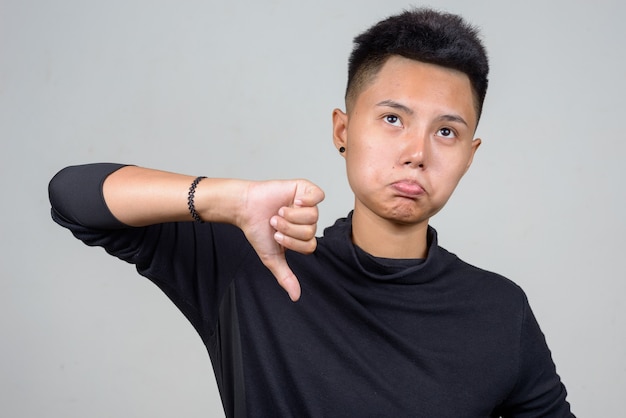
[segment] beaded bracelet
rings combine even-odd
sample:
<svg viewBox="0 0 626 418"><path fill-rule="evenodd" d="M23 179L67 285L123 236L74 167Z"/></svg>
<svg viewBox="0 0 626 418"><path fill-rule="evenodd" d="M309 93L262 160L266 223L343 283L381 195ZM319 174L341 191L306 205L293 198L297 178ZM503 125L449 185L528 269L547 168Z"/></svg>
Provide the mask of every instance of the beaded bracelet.
<svg viewBox="0 0 626 418"><path fill-rule="evenodd" d="M189 189L188 196L188 205L189 211L192 217L196 222L201 223L205 223L200 217L197 212L195 208L194 201L195 191L198 184L202 179L207 178L204 176L200 176L195 178L191 185Z"/></svg>

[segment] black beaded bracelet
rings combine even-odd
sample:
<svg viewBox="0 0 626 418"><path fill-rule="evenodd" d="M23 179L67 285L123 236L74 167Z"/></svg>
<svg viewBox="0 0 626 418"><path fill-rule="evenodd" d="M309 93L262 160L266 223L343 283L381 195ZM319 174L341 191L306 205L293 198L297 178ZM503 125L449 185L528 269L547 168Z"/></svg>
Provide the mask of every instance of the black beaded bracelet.
<svg viewBox="0 0 626 418"><path fill-rule="evenodd" d="M204 176L200 176L195 178L191 185L189 189L188 196L188 205L189 211L193 219L197 222L202 223L204 222L200 217L196 211L195 207L194 202L195 191L198 184L202 179L207 178Z"/></svg>

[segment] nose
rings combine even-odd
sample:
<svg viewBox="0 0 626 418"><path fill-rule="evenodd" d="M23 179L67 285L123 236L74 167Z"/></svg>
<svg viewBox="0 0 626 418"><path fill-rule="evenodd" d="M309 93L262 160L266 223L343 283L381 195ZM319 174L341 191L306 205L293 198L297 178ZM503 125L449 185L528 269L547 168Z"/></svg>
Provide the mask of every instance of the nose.
<svg viewBox="0 0 626 418"><path fill-rule="evenodd" d="M401 165L408 166L415 168L425 168L427 163L428 155L428 135L424 132L417 133L413 132L408 134L404 142L405 146L401 158Z"/></svg>

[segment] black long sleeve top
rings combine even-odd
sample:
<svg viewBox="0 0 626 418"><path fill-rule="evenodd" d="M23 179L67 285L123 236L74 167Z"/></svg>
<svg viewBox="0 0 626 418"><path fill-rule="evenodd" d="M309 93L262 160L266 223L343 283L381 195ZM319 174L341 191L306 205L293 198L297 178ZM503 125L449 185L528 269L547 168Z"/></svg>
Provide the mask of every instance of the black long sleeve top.
<svg viewBox="0 0 626 418"><path fill-rule="evenodd" d="M135 265L139 273L154 282L181 310L201 336L210 356L227 417L312 417L572 417L564 388L557 374L548 347L522 290L508 279L467 264L438 245L436 230L429 228L427 257L422 260L397 260L374 258L351 243L351 217L343 218L325 230L313 255L305 255L287 251L287 261L302 285L302 298L293 304L260 261L240 230L227 224L181 222L160 224L139 228L127 227L115 219L107 207L100 190L106 176L121 166L114 164L96 164L65 168L49 184L53 219L88 245L103 247L107 252Z"/></svg>

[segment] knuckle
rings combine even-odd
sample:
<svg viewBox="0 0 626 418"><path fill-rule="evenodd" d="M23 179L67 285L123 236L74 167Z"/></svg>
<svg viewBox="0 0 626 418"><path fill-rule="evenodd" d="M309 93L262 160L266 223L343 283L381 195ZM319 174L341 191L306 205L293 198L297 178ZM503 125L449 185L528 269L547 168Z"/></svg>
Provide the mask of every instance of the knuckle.
<svg viewBox="0 0 626 418"><path fill-rule="evenodd" d="M277 225L276 229L281 232L285 234L289 234L292 228L291 229L291 224L286 220L281 218L277 224Z"/></svg>

